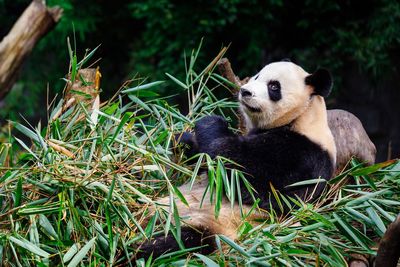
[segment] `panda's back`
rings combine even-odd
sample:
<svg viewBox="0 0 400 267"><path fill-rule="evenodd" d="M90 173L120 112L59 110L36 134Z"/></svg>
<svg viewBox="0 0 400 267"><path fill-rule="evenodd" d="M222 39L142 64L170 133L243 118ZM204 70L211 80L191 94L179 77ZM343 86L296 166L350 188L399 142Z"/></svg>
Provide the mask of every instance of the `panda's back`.
<svg viewBox="0 0 400 267"><path fill-rule="evenodd" d="M290 196L298 195L302 199L306 199L306 195L309 195L312 191L316 196L320 193L325 184L313 185L306 187L290 187L289 185L306 180L321 178L328 180L331 178L333 171L333 164L328 152L324 150L321 146L313 142L305 136L293 131L287 126L268 130L254 130L246 136L242 137L239 148L241 151L240 155L249 155L246 157L240 158L230 157L238 163L243 166L244 170L248 175L246 177L257 192L258 196L261 200L261 207L269 205L269 193L271 190L271 185L282 193L288 194ZM249 194L244 193L244 197L247 202L252 202L251 198Z"/></svg>

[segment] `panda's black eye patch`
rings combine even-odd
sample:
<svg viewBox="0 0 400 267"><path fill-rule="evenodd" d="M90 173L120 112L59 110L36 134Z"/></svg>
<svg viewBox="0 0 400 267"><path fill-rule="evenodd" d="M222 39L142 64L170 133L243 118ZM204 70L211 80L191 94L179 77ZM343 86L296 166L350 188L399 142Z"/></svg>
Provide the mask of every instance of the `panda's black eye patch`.
<svg viewBox="0 0 400 267"><path fill-rule="evenodd" d="M281 86L279 82L280 81L270 80L267 85L268 87L268 91L270 99L275 102L280 100L282 98L281 93Z"/></svg>

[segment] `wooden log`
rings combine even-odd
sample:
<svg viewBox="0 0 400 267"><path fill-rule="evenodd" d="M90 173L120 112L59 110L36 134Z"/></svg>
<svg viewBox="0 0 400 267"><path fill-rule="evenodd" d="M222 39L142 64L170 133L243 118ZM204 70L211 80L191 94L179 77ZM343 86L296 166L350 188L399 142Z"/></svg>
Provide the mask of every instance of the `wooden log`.
<svg viewBox="0 0 400 267"><path fill-rule="evenodd" d="M67 85L64 92L64 103L62 107L50 120L55 120L69 108L74 105L78 103L83 103L86 108L92 108L96 105L99 105L100 100L99 96L100 90L100 84L101 74L98 68L87 68L78 70L74 81L70 81ZM68 80L72 79L69 75Z"/></svg>
<svg viewBox="0 0 400 267"><path fill-rule="evenodd" d="M337 150L337 158L336 173L340 172L346 165L353 156L365 163L372 164L375 162L376 148L368 136L359 119L349 112L342 110L336 110L327 110L328 118L328 123L334 137ZM223 76L231 82L235 84L238 88L247 82L248 78L242 80L235 75L231 67L231 65L228 59L225 58L220 60L218 68L222 76ZM239 128L242 133L246 133L245 126L242 115L239 110ZM232 92L236 95L237 89Z"/></svg>
<svg viewBox="0 0 400 267"><path fill-rule="evenodd" d="M47 33L53 28L60 19L62 14L62 9L58 7L47 8L42 0L33 0L14 25L8 35L4 37L0 44L0 100L3 99L12 87L16 80L19 72L23 63L32 50L36 43Z"/></svg>
<svg viewBox="0 0 400 267"><path fill-rule="evenodd" d="M98 68L87 68L78 70L75 80L71 83L69 83L65 91L65 96L64 98L66 102L71 101L72 98L74 98L76 102L92 103L99 94L99 87L101 75Z"/></svg>
<svg viewBox="0 0 400 267"><path fill-rule="evenodd" d="M328 124L334 137L337 150L336 172L339 173L345 168L349 160L354 157L367 164L370 165L375 163L376 151L375 146L369 138L360 120L353 114L344 110L334 109L327 112L328 118Z"/></svg>
<svg viewBox="0 0 400 267"><path fill-rule="evenodd" d="M217 67L222 76L228 80L229 81L236 85L236 88L232 88L230 91L233 95L237 96L238 93L241 86L247 83L248 79L242 80L237 76L235 74L232 69L231 65L228 59L227 58L223 58L217 63ZM237 113L238 119L238 128L242 134L246 134L248 132L247 131L243 115L240 111Z"/></svg>

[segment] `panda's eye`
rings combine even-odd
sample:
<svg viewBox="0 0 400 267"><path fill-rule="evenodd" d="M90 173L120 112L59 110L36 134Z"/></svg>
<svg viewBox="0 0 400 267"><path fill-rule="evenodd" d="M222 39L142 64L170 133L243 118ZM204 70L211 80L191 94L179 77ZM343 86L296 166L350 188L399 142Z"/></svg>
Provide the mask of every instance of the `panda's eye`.
<svg viewBox="0 0 400 267"><path fill-rule="evenodd" d="M275 91L280 90L281 88L280 83L277 81L269 81L268 86L268 90Z"/></svg>
<svg viewBox="0 0 400 267"><path fill-rule="evenodd" d="M281 86L279 82L280 81L276 81L272 80L273 81L269 81L267 85L268 87L268 91L269 97L272 101L276 102L280 100L282 98L281 91Z"/></svg>

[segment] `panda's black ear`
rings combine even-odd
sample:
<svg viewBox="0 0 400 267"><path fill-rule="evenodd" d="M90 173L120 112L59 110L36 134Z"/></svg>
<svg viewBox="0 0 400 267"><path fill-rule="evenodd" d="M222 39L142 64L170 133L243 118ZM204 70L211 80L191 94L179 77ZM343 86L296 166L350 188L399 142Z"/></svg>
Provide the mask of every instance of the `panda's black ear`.
<svg viewBox="0 0 400 267"><path fill-rule="evenodd" d="M305 78L305 83L308 85L312 86L314 89L314 94L326 97L330 94L333 84L333 80L331 75L329 71L325 69L321 68L316 70L316 71Z"/></svg>

